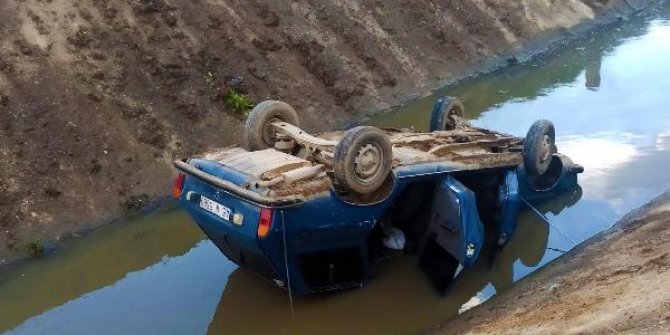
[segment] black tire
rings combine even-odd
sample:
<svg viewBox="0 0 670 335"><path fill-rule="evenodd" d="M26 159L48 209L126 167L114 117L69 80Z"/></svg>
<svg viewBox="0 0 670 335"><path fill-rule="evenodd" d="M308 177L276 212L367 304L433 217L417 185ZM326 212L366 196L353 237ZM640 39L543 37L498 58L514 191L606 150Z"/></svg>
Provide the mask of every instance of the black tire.
<svg viewBox="0 0 670 335"><path fill-rule="evenodd" d="M555 129L552 123L547 120L538 120L533 123L528 132L524 141L523 158L525 170L531 175L538 176L543 175L549 167L554 153L556 153L555 136Z"/></svg>
<svg viewBox="0 0 670 335"><path fill-rule="evenodd" d="M361 194L365 194L373 192L379 188L387 178L392 166L392 146L387 135L378 128L369 126L358 126L347 131L336 147L334 157L334 175L338 187Z"/></svg>
<svg viewBox="0 0 670 335"><path fill-rule="evenodd" d="M274 100L267 100L256 105L250 113L246 121L244 129L244 142L246 150L251 151L261 150L274 147L275 140L275 133L271 123L281 121L289 123L299 127L299 119L295 110L289 105L283 102Z"/></svg>
<svg viewBox="0 0 670 335"><path fill-rule="evenodd" d="M461 101L457 98L449 96L442 96L435 104L431 114L429 129L430 131L449 130L453 130L457 128L458 124L456 119L451 116L457 116L461 118L465 118L465 114L464 107Z"/></svg>

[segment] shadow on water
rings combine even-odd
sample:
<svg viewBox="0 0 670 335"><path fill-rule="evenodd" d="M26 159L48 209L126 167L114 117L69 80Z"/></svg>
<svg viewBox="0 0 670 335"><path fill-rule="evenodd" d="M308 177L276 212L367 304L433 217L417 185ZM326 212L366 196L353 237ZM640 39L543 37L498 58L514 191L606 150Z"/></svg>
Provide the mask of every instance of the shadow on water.
<svg viewBox="0 0 670 335"><path fill-rule="evenodd" d="M515 240L510 246L494 256L492 264L488 247L476 264L462 273L450 292L444 297L438 295L428 281L418 269L416 257L395 255L392 260L377 264L379 276L361 289L314 297L298 297L294 299L294 309L292 314L287 293L270 287L267 283L242 269L238 269L230 276L209 328L208 334L261 334L265 333L282 334L410 334L425 331L428 326L457 315L461 310L475 305L513 284L514 278L514 264L520 262L527 266L537 266L544 256L548 241L549 227L544 221L528 211L523 213ZM577 202L582 190L578 188L539 207L540 211L558 213Z"/></svg>
<svg viewBox="0 0 670 335"><path fill-rule="evenodd" d="M394 254L387 260L376 264L377 277L364 288L320 296L296 298L291 311L287 294L229 263L181 211L153 214L131 222L105 227L84 238L67 242L55 256L24 262L0 270L0 332L20 334L66 333L71 334L167 333L182 334L325 334L332 333L371 334L417 334L494 295L594 234L610 227L618 217L647 201L670 186L666 170L670 163L670 94L670 10L665 6L656 17L631 20L569 44L550 57L475 78L369 120L375 125L426 128L432 104L441 93L462 97L473 124L523 136L534 119L545 118L556 123L558 148L587 169L580 177L581 187L539 207L551 222L551 226L527 209L521 213L517 232L510 245L496 255L482 255L477 264L463 273L446 297L438 296L412 257Z"/></svg>

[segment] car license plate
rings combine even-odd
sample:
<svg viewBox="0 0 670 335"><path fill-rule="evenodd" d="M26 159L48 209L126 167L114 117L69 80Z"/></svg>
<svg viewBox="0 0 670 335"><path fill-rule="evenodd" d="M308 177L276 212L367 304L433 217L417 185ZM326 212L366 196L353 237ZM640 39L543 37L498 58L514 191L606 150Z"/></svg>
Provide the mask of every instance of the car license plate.
<svg viewBox="0 0 670 335"><path fill-rule="evenodd" d="M200 202L200 207L220 217L225 220L230 221L230 216L231 210L227 207L216 202L201 195Z"/></svg>

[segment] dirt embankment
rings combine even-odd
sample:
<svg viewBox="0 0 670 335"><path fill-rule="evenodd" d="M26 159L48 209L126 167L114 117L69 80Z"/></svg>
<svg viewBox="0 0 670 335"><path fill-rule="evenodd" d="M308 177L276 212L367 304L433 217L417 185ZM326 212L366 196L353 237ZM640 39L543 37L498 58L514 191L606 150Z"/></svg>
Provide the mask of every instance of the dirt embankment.
<svg viewBox="0 0 670 335"><path fill-rule="evenodd" d="M196 1L153 0L0 0L0 257L7 259L24 253L27 241L53 239L137 209L169 190L172 159L239 141L244 115L225 104L227 91L233 89L259 101L268 97L282 99L295 106L308 130L328 129L368 110L383 108L412 93L425 93L430 87L499 64L513 54L544 44L549 38L567 35L573 28L593 22L611 20L649 2L642 0L577 0L573 1L495 0L412 1L310 0L302 1L218 0Z"/></svg>
<svg viewBox="0 0 670 335"><path fill-rule="evenodd" d="M497 334L670 334L670 191L642 208L626 216L610 230L593 238L491 300L467 312L454 321L444 324L433 334Z"/></svg>

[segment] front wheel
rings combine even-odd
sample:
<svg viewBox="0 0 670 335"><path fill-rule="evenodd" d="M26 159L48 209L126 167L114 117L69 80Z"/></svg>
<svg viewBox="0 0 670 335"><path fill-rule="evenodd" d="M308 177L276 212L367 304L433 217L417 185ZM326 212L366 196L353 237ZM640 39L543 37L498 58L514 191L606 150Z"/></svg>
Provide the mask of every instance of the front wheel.
<svg viewBox="0 0 670 335"><path fill-rule="evenodd" d="M538 120L533 123L528 132L524 141L523 156L524 166L530 175L541 176L548 170L552 157L557 151L555 143L555 129L553 124L547 120Z"/></svg>
<svg viewBox="0 0 670 335"><path fill-rule="evenodd" d="M431 113L430 125L429 126L431 132L445 130L454 130L463 122L465 115L464 107L461 101L457 98L449 96L442 96L435 104Z"/></svg>
<svg viewBox="0 0 670 335"><path fill-rule="evenodd" d="M392 161L392 145L387 135L378 128L369 126L358 126L347 131L336 147L334 158L334 175L338 186L356 193L363 194L374 192L384 183L391 169Z"/></svg>

